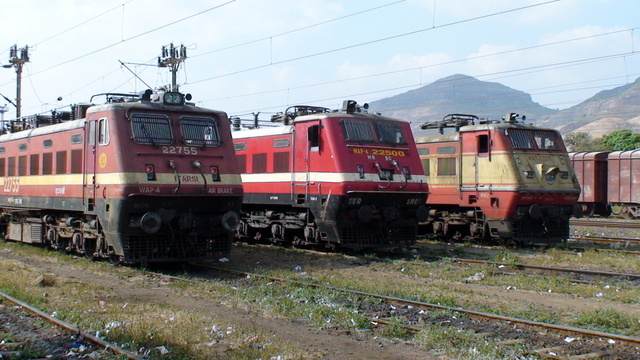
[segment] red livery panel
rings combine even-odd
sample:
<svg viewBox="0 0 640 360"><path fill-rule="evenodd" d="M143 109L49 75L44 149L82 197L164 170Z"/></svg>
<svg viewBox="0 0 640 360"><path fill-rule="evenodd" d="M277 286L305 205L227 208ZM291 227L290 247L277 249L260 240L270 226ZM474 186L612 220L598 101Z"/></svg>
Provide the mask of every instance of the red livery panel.
<svg viewBox="0 0 640 360"><path fill-rule="evenodd" d="M374 114L368 114L353 101L345 101L342 110L333 112L325 108L302 106L292 107L277 117L284 125L232 132L240 165L245 192L238 236L258 239L263 238L303 245L322 245L330 247L363 248L378 248L409 245L415 242L418 221L426 220L425 202L427 195L427 185L408 123Z"/></svg>
<svg viewBox="0 0 640 360"><path fill-rule="evenodd" d="M227 116L224 112L203 109L186 102L183 94L172 92L156 95L149 90L140 95L122 94L103 94L107 99L106 105L78 105L73 112L25 118L14 122L0 138L0 205L2 213L1 229L6 239L31 243L43 243L53 247L82 253L89 257L106 257L115 262L142 263L192 260L224 254L230 249L232 234L237 226L243 191L231 140Z"/></svg>

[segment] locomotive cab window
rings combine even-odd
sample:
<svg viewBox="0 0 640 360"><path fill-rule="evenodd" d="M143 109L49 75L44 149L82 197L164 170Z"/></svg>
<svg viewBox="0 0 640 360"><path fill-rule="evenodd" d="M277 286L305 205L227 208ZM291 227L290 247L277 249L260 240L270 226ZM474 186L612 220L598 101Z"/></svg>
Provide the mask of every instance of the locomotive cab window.
<svg viewBox="0 0 640 360"><path fill-rule="evenodd" d="M347 142L357 142L359 143L376 142L376 138L372 127L371 127L369 122L345 119L341 121L344 135Z"/></svg>
<svg viewBox="0 0 640 360"><path fill-rule="evenodd" d="M480 154L487 154L489 151L489 138L487 134L477 135L477 152Z"/></svg>
<svg viewBox="0 0 640 360"><path fill-rule="evenodd" d="M147 114L136 113L131 115L131 122L133 138L136 143L156 146L159 145L168 145L174 142L169 118L163 115Z"/></svg>
<svg viewBox="0 0 640 360"><path fill-rule="evenodd" d="M560 140L556 132L552 131L534 131L533 134L534 140L538 149L543 150L550 150L552 151L557 150L561 150L558 144Z"/></svg>
<svg viewBox="0 0 640 360"><path fill-rule="evenodd" d="M307 131L308 144L311 149L314 150L319 150L320 136L319 129L320 131L320 125L313 125L308 128Z"/></svg>
<svg viewBox="0 0 640 360"><path fill-rule="evenodd" d="M217 123L213 118L195 117L189 117L185 116L180 118L179 122L184 143L188 145L206 147L216 147L221 145L222 141L220 140Z"/></svg>
<svg viewBox="0 0 640 360"><path fill-rule="evenodd" d="M108 120L105 118L103 118L99 120L98 125L98 144L102 146L108 145L110 141L109 135Z"/></svg>
<svg viewBox="0 0 640 360"><path fill-rule="evenodd" d="M375 125L379 135L379 142L381 143L399 145L406 145L407 143L402 127L397 124L384 122L380 122Z"/></svg>

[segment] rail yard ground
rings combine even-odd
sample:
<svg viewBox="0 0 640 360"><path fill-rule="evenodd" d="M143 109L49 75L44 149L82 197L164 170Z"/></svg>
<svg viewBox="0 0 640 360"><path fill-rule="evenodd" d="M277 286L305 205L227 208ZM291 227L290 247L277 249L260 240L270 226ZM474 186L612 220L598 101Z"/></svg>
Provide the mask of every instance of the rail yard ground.
<svg viewBox="0 0 640 360"><path fill-rule="evenodd" d="M362 309L375 305L375 301L349 298L342 294L221 273L169 269L175 274L193 279L198 282L172 281L155 277L140 268L116 267L20 244L0 242L0 289L43 310L137 353L155 359L401 359L537 359L536 355L524 353L518 346L499 345L492 340L446 326L446 320L416 334L395 327L377 327L362 314ZM374 256L354 256L241 245L235 247L227 262L216 262L217 266L407 298L446 305L633 336L640 337L640 288L633 282L608 279L580 282L562 275L511 273L489 266L467 266L433 258L421 249L396 260L383 260ZM540 264L631 273L640 273L637 255L608 254L596 251L572 252L552 249L545 251L497 251L493 256L496 261L511 262L525 261ZM116 358L99 352L98 358ZM456 314L442 314L455 320ZM41 276L51 281L37 281ZM580 233L594 230L576 229ZM13 306L0 301L7 308Z"/></svg>

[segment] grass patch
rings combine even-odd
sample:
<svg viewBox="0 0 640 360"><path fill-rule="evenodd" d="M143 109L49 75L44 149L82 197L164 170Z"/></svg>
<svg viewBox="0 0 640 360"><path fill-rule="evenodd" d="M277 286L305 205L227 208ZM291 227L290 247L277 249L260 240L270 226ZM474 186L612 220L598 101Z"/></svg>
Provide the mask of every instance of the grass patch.
<svg viewBox="0 0 640 360"><path fill-rule="evenodd" d="M518 358L520 357L515 357L515 350L500 346L490 339L477 337L474 332L470 331L460 330L456 328L436 325L427 325L424 329L414 336L414 342L444 359L469 360L488 360Z"/></svg>
<svg viewBox="0 0 640 360"><path fill-rule="evenodd" d="M34 281L40 274L39 270L17 261L0 259L0 290L59 318L91 333L98 334L126 349L158 359L213 359L234 360L279 358L284 359L307 359L311 357L306 351L286 341L276 339L257 328L240 326L222 321L213 313L186 310L179 307L153 303L133 298L118 298L113 296L113 290L94 284L81 283L73 279L57 276L55 284L48 286L37 285ZM94 263L79 259L78 270L108 276L113 276L127 282L148 281L138 270L99 263ZM50 258L42 257L42 250L36 248L36 254L32 248L25 251L34 259L57 262L57 254ZM197 296L211 295L207 289L197 291ZM74 260L67 256L70 265L75 267ZM219 311L234 311L223 306ZM16 246L16 252L22 252L22 247ZM228 284L216 284L223 287Z"/></svg>
<svg viewBox="0 0 640 360"><path fill-rule="evenodd" d="M576 326L584 327L600 331L621 334L630 335L637 334L640 330L640 319L633 317L610 308L604 308L578 313L575 317L575 319L571 321L571 325Z"/></svg>

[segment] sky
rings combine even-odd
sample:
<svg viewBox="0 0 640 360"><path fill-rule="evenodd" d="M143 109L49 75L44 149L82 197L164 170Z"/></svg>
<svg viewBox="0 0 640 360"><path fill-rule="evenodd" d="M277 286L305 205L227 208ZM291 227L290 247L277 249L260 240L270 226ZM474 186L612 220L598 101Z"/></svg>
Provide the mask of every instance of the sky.
<svg viewBox="0 0 640 360"><path fill-rule="evenodd" d="M262 120L293 105L310 105L339 108L345 99L353 99L362 104L407 92L454 74L465 74L483 81L498 82L511 88L529 93L534 101L549 108L562 109L575 105L602 91L633 82L640 76L640 2L636 0L212 0L170 1L166 0L0 0L0 66L0 94L16 103L16 67L10 64L10 48L16 44L19 49L28 46L29 60L22 68L22 115L45 113L77 103L88 103L93 95L106 92L131 93L171 84L170 70L157 66L162 46L186 46L187 58L180 66L176 79L181 92L190 94L197 105L226 112L230 115L251 118L256 113ZM6 105L5 119L15 118L15 107L0 96L0 106Z"/></svg>

